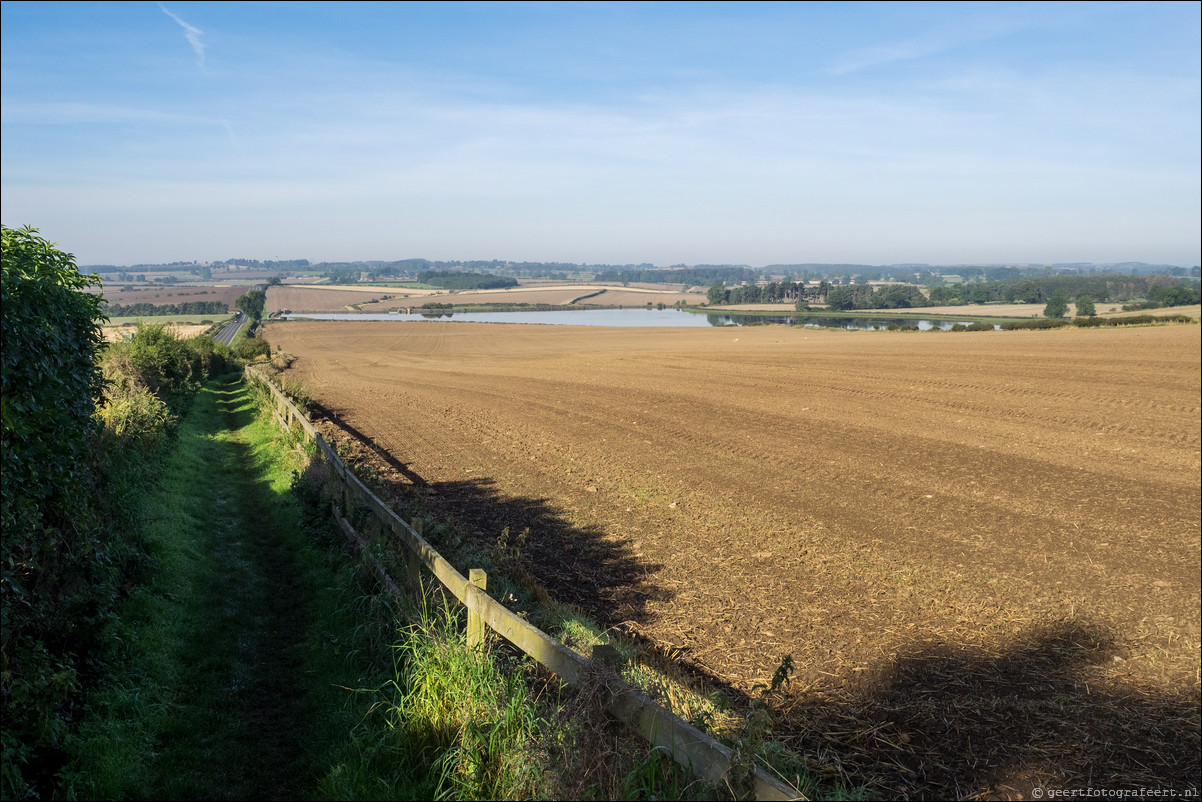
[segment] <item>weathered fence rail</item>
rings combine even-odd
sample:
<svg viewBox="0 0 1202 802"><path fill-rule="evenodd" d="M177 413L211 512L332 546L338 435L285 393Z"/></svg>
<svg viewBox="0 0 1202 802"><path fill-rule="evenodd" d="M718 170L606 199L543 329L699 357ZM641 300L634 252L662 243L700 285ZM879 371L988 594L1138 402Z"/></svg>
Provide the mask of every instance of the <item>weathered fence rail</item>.
<svg viewBox="0 0 1202 802"><path fill-rule="evenodd" d="M416 581L423 565L469 612L469 642L478 642L487 626L560 677L567 685L579 685L605 669L598 663L585 658L532 625L487 595L483 571L472 570L470 578L464 576L429 544L418 531L381 500L347 466L306 417L266 375L248 365L245 372L246 380L263 384L272 395L274 417L282 427L289 430L298 425L343 484L343 510L362 504L406 546L409 581ZM613 715L632 726L649 744L667 749L675 761L703 779L717 783L726 777L733 763L731 750L615 676L606 683L609 694L606 706ZM754 776L755 799L763 800L805 799L795 788L757 767ZM401 595L402 589L383 567L373 561L372 569L382 585L392 593ZM361 546L366 542L340 510L336 511L338 521L348 538Z"/></svg>

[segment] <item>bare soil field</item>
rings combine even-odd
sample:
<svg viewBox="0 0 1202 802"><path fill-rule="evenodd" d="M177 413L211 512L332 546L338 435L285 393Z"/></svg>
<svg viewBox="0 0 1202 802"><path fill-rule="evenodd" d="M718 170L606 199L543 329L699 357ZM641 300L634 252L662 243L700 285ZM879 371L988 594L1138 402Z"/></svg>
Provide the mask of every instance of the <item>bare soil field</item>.
<svg viewBox="0 0 1202 802"><path fill-rule="evenodd" d="M251 290L254 286L244 285L213 285L193 286L185 285L159 286L133 285L131 290L123 290L124 284L106 284L103 289L104 300L114 304L129 305L139 303L148 303L158 305L174 304L197 301L220 301L226 304L229 310L233 310L237 298Z"/></svg>
<svg viewBox="0 0 1202 802"><path fill-rule="evenodd" d="M676 289L598 284L562 284L558 285L536 285L502 289L458 291L439 301L460 304L517 303L562 305L577 303L582 306L642 306L648 303L672 305L679 301L694 304L705 300L704 294L683 293ZM392 300L380 304L389 307L405 306L409 303Z"/></svg>
<svg viewBox="0 0 1202 802"><path fill-rule="evenodd" d="M269 324L266 339L299 357L292 368L333 421L392 455L393 477L472 531L483 545L529 526L528 558L540 582L556 597L643 638L744 695L768 679L786 653L798 667L776 733L810 759L813 772L865 782L882 795L1018 798L1038 788L1194 787L1199 782L1201 364L1198 326L949 334L819 331L777 327L738 329L610 329L446 323L287 323Z"/></svg>
<svg viewBox="0 0 1202 802"><path fill-rule="evenodd" d="M331 312L346 311L348 307L377 301L385 296L408 292L429 294L428 291L416 290L412 291L393 288L379 288L363 289L347 287L325 288L310 286L279 285L267 287L264 314L269 314L284 310L315 312Z"/></svg>
<svg viewBox="0 0 1202 802"><path fill-rule="evenodd" d="M378 287L281 285L269 287L265 309L266 313L289 309L296 311L344 311L353 304L366 312L382 312L416 306L429 302L452 303L459 305L499 303L513 303L566 305L579 300L579 305L622 306L643 306L649 302L673 305L679 301L694 304L704 301L704 295L657 287L623 287L619 285L536 284L507 289L450 292L441 290Z"/></svg>

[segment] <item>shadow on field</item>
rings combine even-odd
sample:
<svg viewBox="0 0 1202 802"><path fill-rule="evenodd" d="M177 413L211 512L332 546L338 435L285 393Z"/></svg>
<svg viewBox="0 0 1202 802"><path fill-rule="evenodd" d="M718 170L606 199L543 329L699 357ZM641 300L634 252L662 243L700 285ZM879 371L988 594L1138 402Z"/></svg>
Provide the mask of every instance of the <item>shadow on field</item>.
<svg viewBox="0 0 1202 802"><path fill-rule="evenodd" d="M341 445L353 451L347 455L352 462L368 461L378 478L400 499L417 500L436 520L445 520L479 552L494 552L503 533L508 528L507 547L515 550L506 567L510 572L527 573L557 601L575 605L605 627L631 622L642 625L649 621L648 602L670 600L675 593L649 580L661 566L637 555L626 541L610 537L600 528L574 525L550 499L503 495L489 478L444 482L429 482L331 409L315 403L310 406L314 417L327 420L348 437Z"/></svg>
<svg viewBox="0 0 1202 802"><path fill-rule="evenodd" d="M475 533L476 545L485 550L492 548L507 527L509 531L508 544L512 545L528 530L520 554L521 565L556 601L576 605L606 627L628 622L647 623L647 602L672 599L672 592L649 581L661 566L637 556L626 541L609 537L599 528L572 524L548 499L502 495L491 479L481 479L434 483L427 503L437 507L441 514L458 521L460 531Z"/></svg>
<svg viewBox="0 0 1202 802"><path fill-rule="evenodd" d="M407 464L402 462L379 445L370 437L347 422L333 410L315 401L310 401L309 407L312 418L328 420L370 451L413 484L422 487L428 486L426 480L409 468Z"/></svg>
<svg viewBox="0 0 1202 802"><path fill-rule="evenodd" d="M1111 679L1124 650L1121 635L1083 620L1049 622L1007 639L959 644L934 636L900 649L898 656L862 673L844 672L822 686L791 694L774 707L773 734L806 760L812 778L828 789L839 783L884 798L1029 798L1048 789L1157 789L1196 792L1202 772L1200 696L1196 685L1176 693ZM492 551L506 527L511 547L527 528L520 564L558 601L573 603L605 626L650 623L649 602L672 600L674 593L649 581L660 566L646 561L623 542L596 528L575 526L549 499L503 496L490 479L430 483L324 408L318 411L349 437L350 461L365 464L400 500L409 499L435 519L447 521L479 551ZM740 709L746 709L751 699L712 673L691 667L708 685L722 689Z"/></svg>
<svg viewBox="0 0 1202 802"><path fill-rule="evenodd" d="M1180 794L1199 787L1201 739L1198 689L1171 695L1105 681L1097 667L1113 662L1119 650L1115 639L1101 628L1073 621L1044 625L1005 645L967 647L941 643L919 643L853 689L803 695L789 700L780 712L785 720L777 732L821 774L838 775L890 795L915 797L1032 798L1035 788L1174 789Z"/></svg>

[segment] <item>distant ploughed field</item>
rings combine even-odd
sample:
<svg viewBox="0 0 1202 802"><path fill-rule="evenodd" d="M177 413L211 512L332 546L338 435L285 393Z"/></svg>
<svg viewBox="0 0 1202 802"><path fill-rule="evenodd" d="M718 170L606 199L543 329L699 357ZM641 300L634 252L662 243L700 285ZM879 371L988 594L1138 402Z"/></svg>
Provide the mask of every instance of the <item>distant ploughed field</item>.
<svg viewBox="0 0 1202 802"><path fill-rule="evenodd" d="M1093 753L1092 737L1149 741L1142 722L1193 749L1197 714L1183 726L1165 723L1198 697L1200 626L1200 337L1195 325L1083 331L948 333L833 332L774 327L731 329L607 329L449 323L290 323L269 325L268 341L299 357L292 369L324 407L381 446L434 489L433 502L477 530L483 543L530 526L529 555L552 595L681 653L688 662L745 691L769 678L784 654L793 655L796 720L825 722L822 734L798 724L797 746L840 741L845 765L888 763L838 722L887 710L874 733L900 749L881 784L898 792L921 793L967 783L954 758L983 730L974 761L1023 759L969 782L968 788L1097 774L1090 761L1105 762L1132 777L1133 765L1188 762L1157 744L1129 759Z"/></svg>
<svg viewBox="0 0 1202 802"><path fill-rule="evenodd" d="M565 305L575 303L581 306L643 306L649 304L673 305L679 302L694 304L704 302L705 294L684 292L658 287L627 287L602 285L549 285L538 283L507 289L450 291L433 289L392 288L379 286L334 286L330 287L285 285L268 287L265 311L269 313L285 310L313 312L340 312L353 308L366 313L381 313L418 307L425 303L450 303L461 306L496 304Z"/></svg>

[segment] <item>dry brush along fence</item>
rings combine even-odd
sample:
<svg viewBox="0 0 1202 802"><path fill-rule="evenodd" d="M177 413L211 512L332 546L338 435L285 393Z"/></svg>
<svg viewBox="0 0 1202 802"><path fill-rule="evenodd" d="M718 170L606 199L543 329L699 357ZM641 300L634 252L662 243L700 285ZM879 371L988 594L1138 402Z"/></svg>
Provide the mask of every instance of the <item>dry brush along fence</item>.
<svg viewBox="0 0 1202 802"><path fill-rule="evenodd" d="M245 372L246 379L264 385L273 397L275 419L286 431L298 427L316 446L318 456L326 461L341 484L346 509L362 504L408 548L405 562L410 586L419 587L425 571L434 576L468 611L468 644L473 647L483 642L486 626L554 673L569 686L580 686L596 676L619 657L612 646L595 647L593 661L585 658L532 625L487 594L485 571L471 568L467 578L431 546L418 531L375 495L349 468L304 415L267 376L248 366ZM700 778L711 783L722 783L736 763L730 749L628 684L612 678L607 684L606 706L611 713L631 727L652 746L667 749L675 761ZM754 776L754 795L758 800L784 800L805 799L799 791L757 767ZM404 591L379 563L371 561L376 576L392 595L401 595ZM338 508L334 512L345 535L359 547L366 543Z"/></svg>

